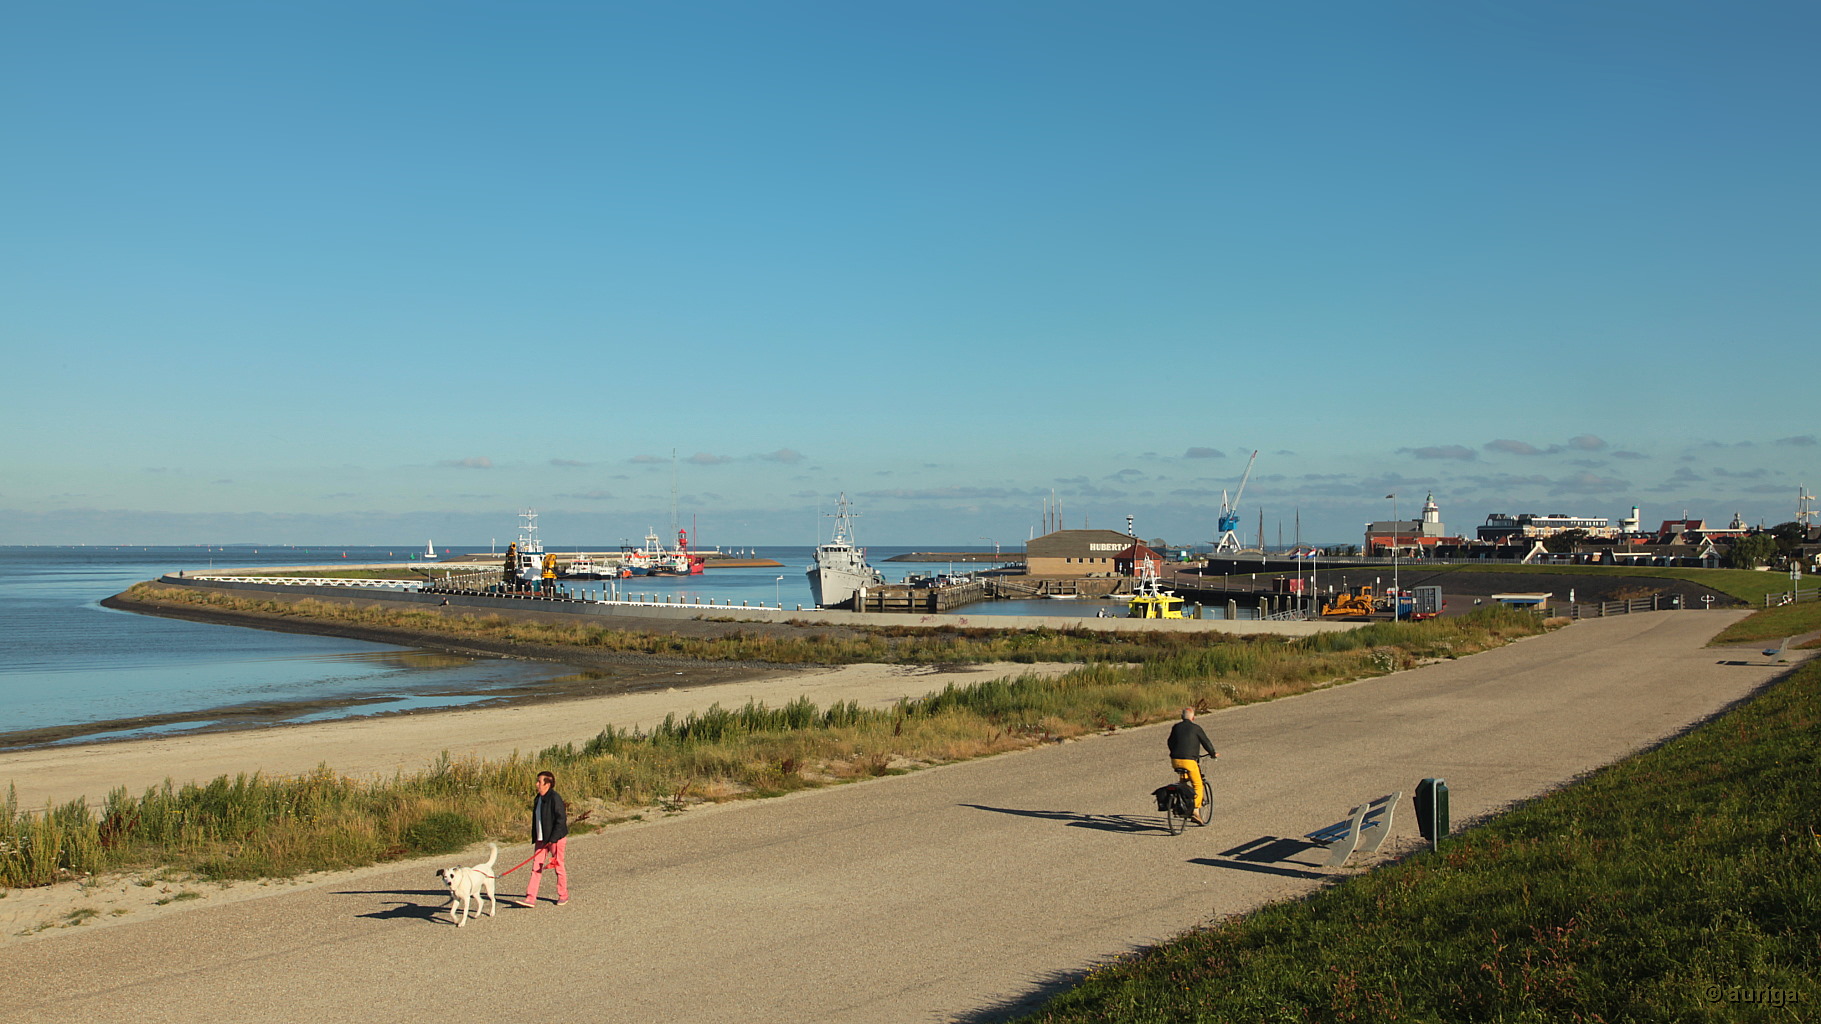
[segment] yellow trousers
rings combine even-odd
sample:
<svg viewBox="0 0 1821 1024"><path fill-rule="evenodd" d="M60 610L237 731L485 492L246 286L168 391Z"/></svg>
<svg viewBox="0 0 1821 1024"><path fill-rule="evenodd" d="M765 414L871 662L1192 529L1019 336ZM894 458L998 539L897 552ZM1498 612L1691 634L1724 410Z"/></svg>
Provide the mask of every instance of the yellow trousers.
<svg viewBox="0 0 1821 1024"><path fill-rule="evenodd" d="M1171 761L1172 766L1180 772L1186 773L1194 789L1194 806L1198 811L1204 802L1204 785L1198 759L1173 759Z"/></svg>

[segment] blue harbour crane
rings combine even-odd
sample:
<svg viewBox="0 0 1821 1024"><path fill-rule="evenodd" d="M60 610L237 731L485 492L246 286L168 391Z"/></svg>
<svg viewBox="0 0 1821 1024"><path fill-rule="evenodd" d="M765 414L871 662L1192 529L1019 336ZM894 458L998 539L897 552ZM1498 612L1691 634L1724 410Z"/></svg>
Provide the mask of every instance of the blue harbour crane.
<svg viewBox="0 0 1821 1024"><path fill-rule="evenodd" d="M1219 532L1214 549L1216 554L1232 554L1242 550L1242 545L1236 533L1239 520L1238 507L1258 453L1256 449L1251 455L1237 490L1229 501L1224 488L1221 512L1218 521Z"/></svg>

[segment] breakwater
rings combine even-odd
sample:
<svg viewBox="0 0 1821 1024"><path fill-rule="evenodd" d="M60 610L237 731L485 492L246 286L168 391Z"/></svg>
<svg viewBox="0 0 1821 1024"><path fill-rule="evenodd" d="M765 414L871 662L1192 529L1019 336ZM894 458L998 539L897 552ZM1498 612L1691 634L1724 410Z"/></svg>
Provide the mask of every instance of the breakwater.
<svg viewBox="0 0 1821 1024"><path fill-rule="evenodd" d="M354 604L390 604L541 619L554 616L566 621L588 620L622 628L659 629L664 621L765 622L804 625L886 626L920 628L1070 629L1079 628L1110 632L1128 631L1193 632L1303 636L1358 627L1356 623L1203 619L1161 620L1059 616L1013 616L828 610L686 603L682 601L606 601L589 599L561 590L545 593L488 593L440 589L425 591L374 590L357 592L332 586L305 584L289 585L260 582L219 582L196 576L163 576L157 581L163 584L256 593L280 601L320 600Z"/></svg>

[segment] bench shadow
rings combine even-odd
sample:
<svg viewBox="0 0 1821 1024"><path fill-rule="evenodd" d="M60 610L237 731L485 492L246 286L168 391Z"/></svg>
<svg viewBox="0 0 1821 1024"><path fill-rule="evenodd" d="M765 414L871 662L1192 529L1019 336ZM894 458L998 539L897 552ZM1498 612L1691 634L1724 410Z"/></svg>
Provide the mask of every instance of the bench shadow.
<svg viewBox="0 0 1821 1024"><path fill-rule="evenodd" d="M1229 869L1315 880L1326 880L1335 876L1320 870L1320 866L1291 859L1295 856L1313 850L1326 851L1321 845L1302 839L1265 835L1220 852L1216 857L1192 858L1190 863Z"/></svg>
<svg viewBox="0 0 1821 1024"><path fill-rule="evenodd" d="M1071 827L1086 828L1127 833L1156 832L1168 833L1161 816L1124 814L1098 815L1064 811L1048 811L997 807L986 805L964 803L957 805L990 812L1060 821Z"/></svg>

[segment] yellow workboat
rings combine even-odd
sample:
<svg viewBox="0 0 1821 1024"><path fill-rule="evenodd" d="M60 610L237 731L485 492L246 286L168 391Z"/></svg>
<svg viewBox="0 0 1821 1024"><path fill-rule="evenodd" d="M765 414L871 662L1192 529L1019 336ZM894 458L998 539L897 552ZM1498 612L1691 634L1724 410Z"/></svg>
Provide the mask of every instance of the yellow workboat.
<svg viewBox="0 0 1821 1024"><path fill-rule="evenodd" d="M1162 588L1161 580L1149 559L1140 559L1138 580L1128 603L1128 617L1151 619L1184 619L1184 599Z"/></svg>

